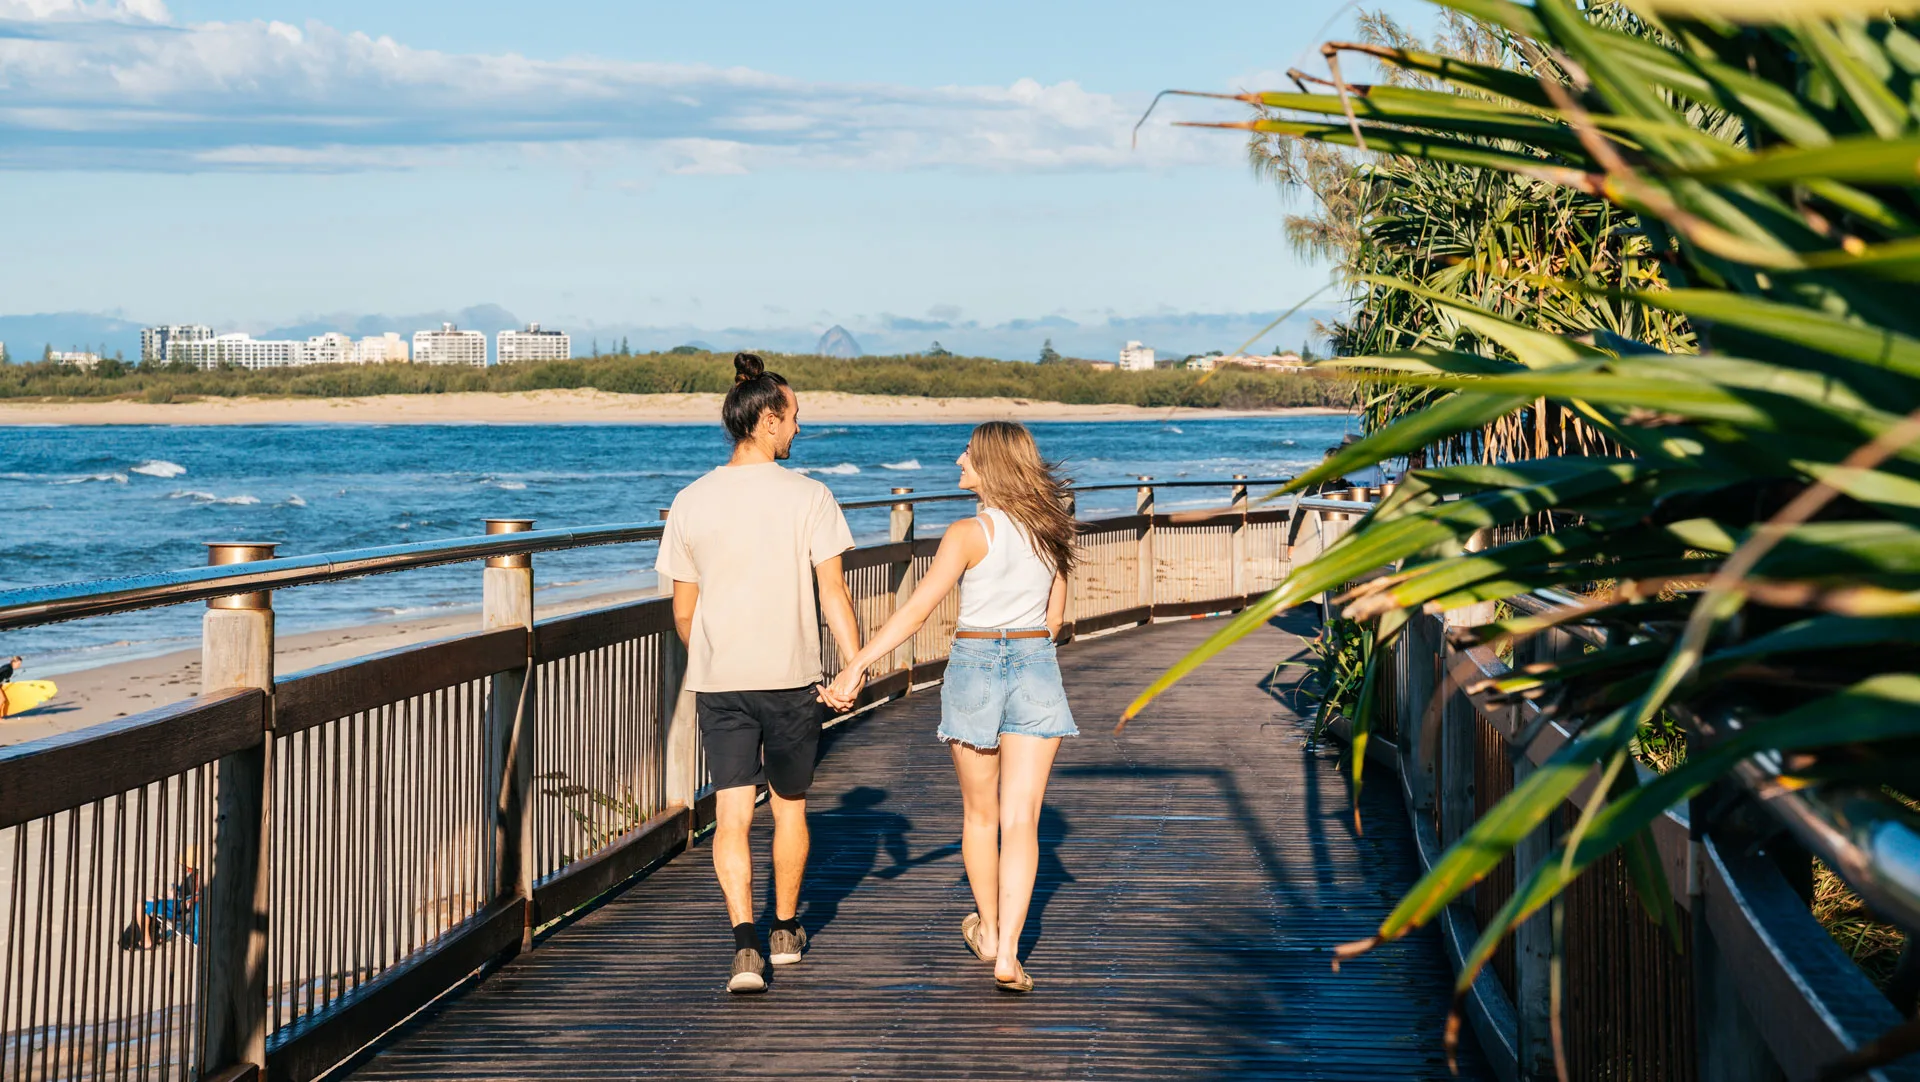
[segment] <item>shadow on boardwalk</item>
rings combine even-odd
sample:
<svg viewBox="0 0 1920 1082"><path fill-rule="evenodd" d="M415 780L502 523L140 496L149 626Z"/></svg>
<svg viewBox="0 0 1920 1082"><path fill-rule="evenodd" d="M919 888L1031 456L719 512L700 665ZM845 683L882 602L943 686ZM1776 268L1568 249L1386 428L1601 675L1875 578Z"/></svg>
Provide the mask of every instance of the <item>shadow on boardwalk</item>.
<svg viewBox="0 0 1920 1082"><path fill-rule="evenodd" d="M413 1024L358 1067L356 1078L1130 1078L1447 1079L1440 1043L1449 977L1436 939L1416 936L1330 972L1331 947L1369 934L1415 874L1405 816L1381 785L1362 801L1368 833L1356 837L1334 752L1311 747L1295 702L1268 679L1274 661L1300 648L1291 619L1226 652L1115 738L1111 722L1138 686L1218 626L1208 621L1172 623L1073 645L1061 658L1082 736L1063 747L1042 826L1042 869L1023 951L1038 988L1026 999L999 995L956 931L971 904L958 857L959 799L946 749L933 738L938 695L917 695L845 727L832 740L812 796L813 855L801 915L814 940L805 962L776 971L768 996L731 998L722 991L731 952L721 900L704 851L688 854L562 930L464 996ZM1460 1077L1487 1076L1476 1054L1466 1050ZM755 836L765 875L765 815Z"/></svg>

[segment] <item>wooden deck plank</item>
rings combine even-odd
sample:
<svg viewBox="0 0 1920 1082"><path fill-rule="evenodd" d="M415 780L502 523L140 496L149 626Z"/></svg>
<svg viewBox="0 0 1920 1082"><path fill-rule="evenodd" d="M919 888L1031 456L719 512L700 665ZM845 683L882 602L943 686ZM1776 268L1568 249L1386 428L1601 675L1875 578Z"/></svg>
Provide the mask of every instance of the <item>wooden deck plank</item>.
<svg viewBox="0 0 1920 1082"><path fill-rule="evenodd" d="M1043 818L1041 875L1028 928L1027 962L1038 989L1026 999L1002 995L962 944L956 926L971 907L957 850L959 798L946 751L934 738L938 695L914 695L835 732L812 795L813 855L801 913L813 944L804 963L775 970L768 995L732 998L723 989L732 949L719 893L703 846L563 929L468 993L417 1020L360 1064L352 1077L370 1080L523 1078L1116 1079L1204 1078L1447 1079L1440 1034L1450 978L1436 938L1415 936L1330 972L1331 947L1369 934L1414 875L1407 820L1382 783L1363 800L1366 835L1355 837L1334 751L1310 746L1296 703L1265 685L1275 660L1299 652L1303 618L1263 631L1199 672L1116 738L1110 725L1134 690L1218 625L1210 620L1171 623L1074 644L1061 657L1082 736L1063 747ZM1460 1078L1488 1076L1477 1055L1466 1049ZM767 871L765 812L755 836L762 882Z"/></svg>

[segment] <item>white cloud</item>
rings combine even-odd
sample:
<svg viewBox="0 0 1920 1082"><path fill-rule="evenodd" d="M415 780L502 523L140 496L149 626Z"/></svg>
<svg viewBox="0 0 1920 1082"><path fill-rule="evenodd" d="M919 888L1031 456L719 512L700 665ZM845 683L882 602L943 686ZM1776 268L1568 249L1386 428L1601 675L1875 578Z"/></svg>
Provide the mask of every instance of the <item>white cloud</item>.
<svg viewBox="0 0 1920 1082"><path fill-rule="evenodd" d="M804 81L739 67L444 53L312 22L300 26L268 21L174 23L161 0L0 0L0 168L65 168L339 170L414 167L463 150L567 146L578 152L643 151L670 172L735 173L784 166L884 169L948 166L1009 170L1134 167L1219 158L1219 141L1163 127L1133 152L1128 135L1141 103L1066 83L1045 85L1026 78L1006 87L938 87Z"/></svg>
<svg viewBox="0 0 1920 1082"><path fill-rule="evenodd" d="M91 4L81 0L0 0L0 20L41 21L78 20L164 23L170 21L170 13L162 0L100 0Z"/></svg>

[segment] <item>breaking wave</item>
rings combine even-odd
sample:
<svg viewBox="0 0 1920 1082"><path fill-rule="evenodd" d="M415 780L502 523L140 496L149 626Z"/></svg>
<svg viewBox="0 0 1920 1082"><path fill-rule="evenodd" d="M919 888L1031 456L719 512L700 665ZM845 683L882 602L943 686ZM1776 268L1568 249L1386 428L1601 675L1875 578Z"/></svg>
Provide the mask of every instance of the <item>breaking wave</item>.
<svg viewBox="0 0 1920 1082"><path fill-rule="evenodd" d="M190 499L202 504L246 506L260 503L257 497L245 494L228 497L221 497L213 493L196 490L177 490L169 494L169 499Z"/></svg>
<svg viewBox="0 0 1920 1082"><path fill-rule="evenodd" d="M179 464L164 460L150 460L131 468L129 472L164 479L171 479L187 473L187 468Z"/></svg>

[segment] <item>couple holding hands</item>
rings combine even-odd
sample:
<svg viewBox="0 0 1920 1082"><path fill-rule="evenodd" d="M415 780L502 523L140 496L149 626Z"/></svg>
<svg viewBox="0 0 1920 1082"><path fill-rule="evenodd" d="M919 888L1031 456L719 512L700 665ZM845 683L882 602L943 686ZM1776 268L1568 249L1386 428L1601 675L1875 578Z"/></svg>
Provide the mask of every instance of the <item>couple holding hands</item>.
<svg viewBox="0 0 1920 1082"><path fill-rule="evenodd" d="M687 486L672 502L656 568L673 586L673 614L689 658L684 686L694 691L699 729L717 798L713 858L736 941L728 991L749 994L766 990L766 966L798 963L808 944L797 910L809 847L806 801L816 762L825 705L841 712L852 707L869 668L911 638L951 589L960 588L960 616L943 682L939 737L951 750L963 803L962 856L977 910L961 921L959 931L976 958L992 963L996 988L1022 994L1034 986L1016 956L1038 865L1037 823L1059 739L1076 734L1051 641L1062 624L1076 535L1063 481L1041 457L1029 431L1016 423L992 422L977 427L959 458L960 487L977 492L982 511L947 528L932 564L908 600L862 648L840 558L854 543L843 515L826 485L781 466L799 429L799 405L793 390L756 355L740 354L722 417L735 446L730 461ZM758 784L767 784L773 823L774 920L764 956L754 916L749 836ZM824 685L818 629L822 615L840 651L841 672Z"/></svg>

